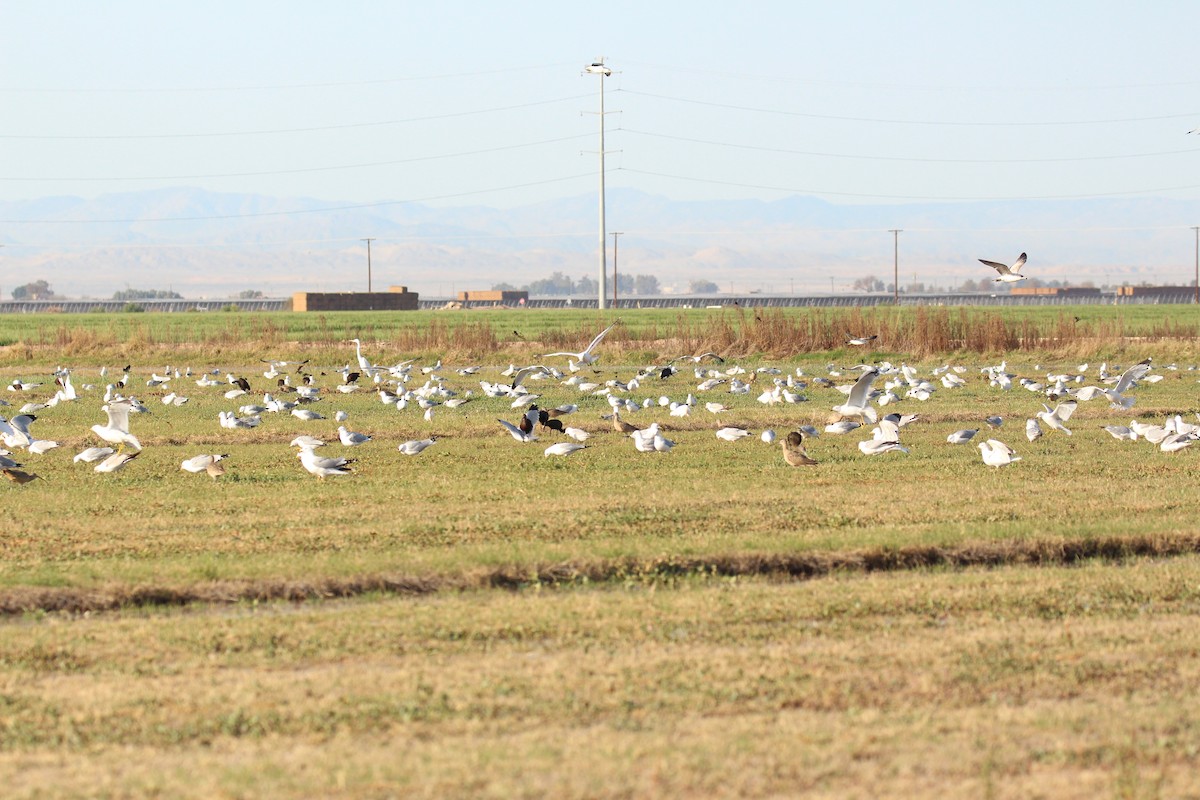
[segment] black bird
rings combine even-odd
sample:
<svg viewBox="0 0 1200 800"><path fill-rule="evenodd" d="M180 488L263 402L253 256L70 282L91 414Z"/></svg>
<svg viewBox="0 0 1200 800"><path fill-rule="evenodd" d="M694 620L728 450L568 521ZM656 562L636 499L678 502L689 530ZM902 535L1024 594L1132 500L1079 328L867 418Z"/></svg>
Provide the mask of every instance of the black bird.
<svg viewBox="0 0 1200 800"><path fill-rule="evenodd" d="M243 377L238 377L232 380L232 384L249 394L252 391L249 383L247 379Z"/></svg>
<svg viewBox="0 0 1200 800"><path fill-rule="evenodd" d="M559 419L552 417L549 411L545 410L538 410L538 416L539 424L544 428L548 428L561 433L564 432L564 423Z"/></svg>
<svg viewBox="0 0 1200 800"><path fill-rule="evenodd" d="M345 385L353 384L358 381L361 376L361 372L351 372L346 375L345 382L344 380Z"/></svg>

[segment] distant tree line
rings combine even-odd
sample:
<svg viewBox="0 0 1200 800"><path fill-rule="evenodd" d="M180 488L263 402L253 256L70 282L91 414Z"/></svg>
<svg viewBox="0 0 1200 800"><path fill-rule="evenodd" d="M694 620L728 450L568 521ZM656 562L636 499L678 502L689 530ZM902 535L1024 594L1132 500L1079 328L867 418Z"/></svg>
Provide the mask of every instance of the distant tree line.
<svg viewBox="0 0 1200 800"><path fill-rule="evenodd" d="M14 300L49 300L56 299L56 295L46 280L37 280L17 287L11 291L11 295Z"/></svg>
<svg viewBox="0 0 1200 800"><path fill-rule="evenodd" d="M182 299L182 295L176 292L168 290L157 290L125 289L114 293L112 299L116 301L128 302L138 300L161 299Z"/></svg>
<svg viewBox="0 0 1200 800"><path fill-rule="evenodd" d="M557 270L548 278L540 279L518 287L508 283L496 283L491 288L496 291L526 291L532 296L586 296L595 295L598 291L597 281L587 275L575 280ZM642 274L619 274L617 278L617 291L620 296L655 296L662 293L662 288L657 276ZM706 280L692 280L689 285L689 294L713 294L719 291L718 283Z"/></svg>

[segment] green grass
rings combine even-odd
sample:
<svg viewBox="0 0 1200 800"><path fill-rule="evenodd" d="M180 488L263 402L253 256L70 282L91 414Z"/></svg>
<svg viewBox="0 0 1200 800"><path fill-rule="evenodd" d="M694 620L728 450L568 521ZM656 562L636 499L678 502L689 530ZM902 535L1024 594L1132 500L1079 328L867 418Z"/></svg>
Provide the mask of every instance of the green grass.
<svg viewBox="0 0 1200 800"><path fill-rule="evenodd" d="M1103 399L1081 404L1063 434L1025 442L1023 421L1041 406L1033 393L990 389L976 370L1005 356L962 355L919 362L922 374L947 360L967 366L968 386L891 407L922 416L902 432L910 455L862 456L859 432L809 441L816 469L788 468L775 444L717 441L717 422L785 432L807 422L823 427L841 394L813 385L805 403L767 408L750 395L696 392L691 370L645 382L634 398L699 394L700 410L680 420L656 405L627 417L641 426L657 419L678 444L669 454L640 454L600 418L608 403L547 380L536 385L544 407L577 402L570 423L594 432L587 449L562 460L541 455L556 435L519 445L494 420L518 418L507 400L481 398L425 421L415 404L400 412L368 392L338 395L327 373L319 423L266 413L259 429L221 430L216 412L248 402L180 381L188 405L167 408L144 382L157 363L135 362L133 390L154 412L131 419L146 452L121 473L101 476L70 457L95 439L103 386L40 413L33 432L62 446L24 461L44 479L22 486L0 483L0 604L11 610L0 625L0 776L12 797L700 796L1180 796L1192 793L1200 710L1191 695L1200 667L1194 621L1200 576L1194 503L1200 448L1167 455L1143 442L1117 443L1100 426L1179 413L1196 422L1200 372L1186 370L1190 339L1121 343L1122 361L1182 359L1162 382L1137 386L1135 414L1114 414ZM320 482L302 470L287 442L300 433L333 436L335 409L376 440L347 453L359 458L354 475ZM1023 457L999 472L983 465L976 447L947 445L945 435L998 412L1006 422L996 435ZM45 344L30 363L0 369L0 380L48 380L49 364L76 364L75 385L98 381L97 363L114 363L108 344L77 360ZM217 333L198 328L179 343L195 369L220 364L269 389L243 340L224 349L196 342ZM507 343L488 360L453 358L441 373L461 393L529 355L528 345ZM1077 366L1073 352L1007 353L1010 369L1024 376ZM345 320L309 365L318 374L353 357L341 337L361 331ZM202 452L229 453L222 480L180 472L179 461ZM823 376L832 351L782 358L747 359ZM634 374L629 344L605 345L601 379ZM584 314L545 324L544 340L576 324L571 344L588 339L599 320ZM397 443L436 434L440 441L417 457L400 456ZM368 351L380 362L412 356L378 345ZM452 372L470 361L488 365L475 379ZM732 406L719 420L701 408L710 399Z"/></svg>

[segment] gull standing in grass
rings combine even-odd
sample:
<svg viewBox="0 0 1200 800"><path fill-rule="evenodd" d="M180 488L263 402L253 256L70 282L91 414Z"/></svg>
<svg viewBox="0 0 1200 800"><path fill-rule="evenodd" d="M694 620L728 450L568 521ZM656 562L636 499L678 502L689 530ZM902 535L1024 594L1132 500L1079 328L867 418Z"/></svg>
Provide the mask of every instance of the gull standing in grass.
<svg viewBox="0 0 1200 800"><path fill-rule="evenodd" d="M1070 401L1058 404L1053 410L1043 403L1043 411L1037 412L1036 417L1053 429L1060 431L1068 435L1072 435L1071 431L1065 427L1065 423L1070 417L1077 406L1077 402Z"/></svg>
<svg viewBox="0 0 1200 800"><path fill-rule="evenodd" d="M877 455L894 451L909 453L908 449L899 443L899 426L891 420L883 418L873 430L873 438L858 442L859 450L866 455Z"/></svg>
<svg viewBox="0 0 1200 800"><path fill-rule="evenodd" d="M436 437L429 437L428 439L420 440L410 440L403 443L398 446L398 451L403 454L410 456L417 455L437 441Z"/></svg>
<svg viewBox="0 0 1200 800"><path fill-rule="evenodd" d="M544 456L566 456L586 448L586 445L575 442L559 442L547 447L544 451Z"/></svg>
<svg viewBox="0 0 1200 800"><path fill-rule="evenodd" d="M947 438L947 443L959 445L968 443L978 432L978 429L963 429L950 434Z"/></svg>
<svg viewBox="0 0 1200 800"><path fill-rule="evenodd" d="M94 467L94 471L101 473L113 473L119 471L127 466L127 464L140 455L141 451L130 453L126 453L119 450L99 463Z"/></svg>
<svg viewBox="0 0 1200 800"><path fill-rule="evenodd" d="M74 456L73 462L95 463L113 454L115 450L109 447L89 447Z"/></svg>
<svg viewBox="0 0 1200 800"><path fill-rule="evenodd" d="M208 467L228 457L227 454L206 454L195 456L186 460L181 463L181 470L196 474L207 471Z"/></svg>
<svg viewBox="0 0 1200 800"><path fill-rule="evenodd" d="M735 427L724 427L716 431L716 437L725 441L733 442L750 435L750 431Z"/></svg>
<svg viewBox="0 0 1200 800"><path fill-rule="evenodd" d="M983 461L986 465L998 468L1012 463L1021 460L1010 447L997 440L991 439L978 444Z"/></svg>
<svg viewBox="0 0 1200 800"><path fill-rule="evenodd" d="M372 440L372 437L365 434L350 431L344 426L339 426L338 429L339 438L342 444L346 446L356 446L361 445Z"/></svg>
<svg viewBox="0 0 1200 800"><path fill-rule="evenodd" d="M1025 431L1028 440L1032 442L1039 438L1043 435L1043 432L1038 424L1037 419L1027 419Z"/></svg>
<svg viewBox="0 0 1200 800"><path fill-rule="evenodd" d="M346 475L351 474L349 467L355 461L341 457L319 457L312 448L301 448L297 455L302 465L306 470L320 479L330 476Z"/></svg>
<svg viewBox="0 0 1200 800"><path fill-rule="evenodd" d="M93 425L90 429L106 442L117 445L117 453L122 453L126 445L131 445L139 451L143 448L137 438L129 432L129 414L134 404L129 400L125 399L111 401L101 409L106 412L108 420L106 425Z"/></svg>
<svg viewBox="0 0 1200 800"><path fill-rule="evenodd" d="M1135 404L1135 398L1125 396L1125 392L1136 386L1139 381L1145 378L1150 368L1150 359L1148 358L1125 370L1112 388L1102 390L1102 392L1110 402L1113 409L1120 410L1127 410Z"/></svg>

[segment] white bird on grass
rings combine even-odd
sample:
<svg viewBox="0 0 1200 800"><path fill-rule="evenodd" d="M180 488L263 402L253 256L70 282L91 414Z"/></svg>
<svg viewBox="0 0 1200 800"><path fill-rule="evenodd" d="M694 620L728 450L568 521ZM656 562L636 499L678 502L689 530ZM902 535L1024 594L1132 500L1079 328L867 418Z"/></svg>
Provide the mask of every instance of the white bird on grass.
<svg viewBox="0 0 1200 800"><path fill-rule="evenodd" d="M1068 420L1077 406L1077 402L1069 401L1058 405L1052 410L1043 403L1043 411L1036 413L1036 417L1052 428L1068 435L1073 433L1066 428L1064 423Z"/></svg>
<svg viewBox="0 0 1200 800"><path fill-rule="evenodd" d="M874 424L878 419L878 415L875 409L869 405L873 381L879 376L879 370L873 367L868 367L857 381L849 390L847 401L841 405L835 406L832 410L844 417L859 417L865 422Z"/></svg>
<svg viewBox="0 0 1200 800"><path fill-rule="evenodd" d="M750 431L735 427L724 427L716 431L716 437L725 441L733 442L750 435Z"/></svg>
<svg viewBox="0 0 1200 800"><path fill-rule="evenodd" d="M1102 429L1108 432L1115 439L1123 441L1136 441L1139 435L1129 427L1117 425L1102 426Z"/></svg>
<svg viewBox="0 0 1200 800"><path fill-rule="evenodd" d="M901 445L899 441L899 427L894 421L885 418L879 421L878 425L872 430L873 438L858 443L859 450L866 455L877 455L893 451L910 452L907 448Z"/></svg>
<svg viewBox="0 0 1200 800"><path fill-rule="evenodd" d="M575 442L559 442L547 447L544 451L544 456L566 456L586 448L587 446L583 444Z"/></svg>
<svg viewBox="0 0 1200 800"><path fill-rule="evenodd" d="M209 467L223 459L228 457L227 454L203 454L182 461L180 470L195 474L207 471Z"/></svg>
<svg viewBox="0 0 1200 800"><path fill-rule="evenodd" d="M517 426L503 419L496 419L518 442L526 443L536 441L538 437L531 431L527 433Z"/></svg>
<svg viewBox="0 0 1200 800"><path fill-rule="evenodd" d="M95 463L113 454L115 450L109 447L89 447L74 456L73 462Z"/></svg>
<svg viewBox="0 0 1200 800"><path fill-rule="evenodd" d="M950 434L947 438L947 443L959 445L968 443L978 432L978 429L963 429Z"/></svg>
<svg viewBox="0 0 1200 800"><path fill-rule="evenodd" d="M1013 450L998 440L990 439L978 444L983 461L986 465L998 468L1021 459Z"/></svg>
<svg viewBox="0 0 1200 800"><path fill-rule="evenodd" d="M436 442L436 437L429 437L431 438L420 440L410 440L403 443L398 446L398 450L401 454L409 456L417 455Z"/></svg>
<svg viewBox="0 0 1200 800"><path fill-rule="evenodd" d="M128 453L118 451L109 456L95 466L94 471L101 473L113 473L122 469L131 461L140 455L140 449L138 452Z"/></svg>
<svg viewBox="0 0 1200 800"><path fill-rule="evenodd" d="M139 441L129 430L129 414L133 406L131 401L124 399L113 401L101 408L107 415L108 420L106 425L92 425L91 430L104 441L118 446L118 453L123 452L125 445L131 445L139 451L143 448Z"/></svg>
<svg viewBox="0 0 1200 800"><path fill-rule="evenodd" d="M1037 419L1027 419L1025 431L1028 440L1032 442L1039 438L1043 435L1043 432L1038 424Z"/></svg>
<svg viewBox="0 0 1200 800"><path fill-rule="evenodd" d="M563 433L575 441L581 442L585 441L589 438L590 434L586 431L582 429L573 427L565 427Z"/></svg>
<svg viewBox="0 0 1200 800"><path fill-rule="evenodd" d="M339 438L342 444L346 446L356 446L361 445L372 440L372 437L365 434L350 431L344 426L339 426L338 429Z"/></svg>
<svg viewBox="0 0 1200 800"><path fill-rule="evenodd" d="M305 470L321 479L333 475L344 475L351 474L349 467L355 461L341 457L322 457L317 455L312 448L303 448L296 454Z"/></svg>
<svg viewBox="0 0 1200 800"><path fill-rule="evenodd" d="M1102 390L1114 409L1127 410L1135 404L1135 397L1125 397L1124 393L1137 385L1138 381L1144 379L1150 368L1150 359L1146 359L1130 367L1123 372L1113 388Z"/></svg>

